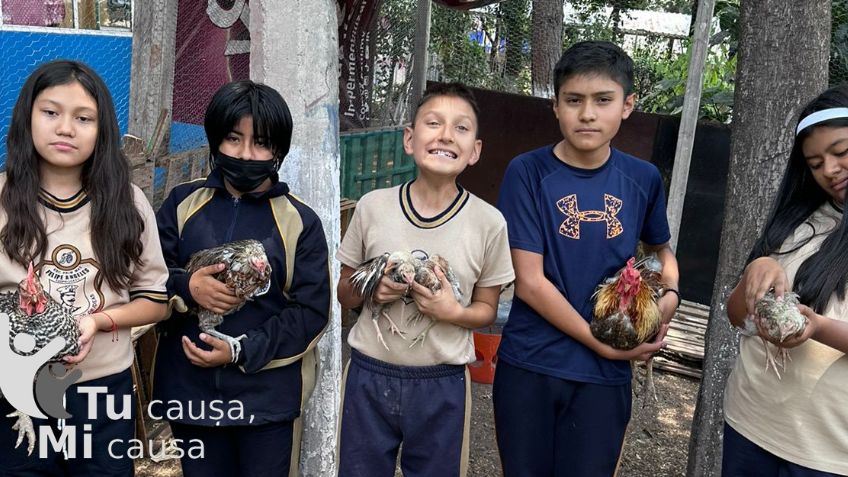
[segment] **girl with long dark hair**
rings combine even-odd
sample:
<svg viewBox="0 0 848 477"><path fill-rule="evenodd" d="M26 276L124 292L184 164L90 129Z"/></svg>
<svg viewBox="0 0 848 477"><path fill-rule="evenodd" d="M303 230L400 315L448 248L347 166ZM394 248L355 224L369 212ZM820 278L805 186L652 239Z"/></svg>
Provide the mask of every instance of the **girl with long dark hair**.
<svg viewBox="0 0 848 477"><path fill-rule="evenodd" d="M0 418L9 421L0 424L0 475L133 475L133 464L126 451L134 436L131 365L133 357L130 328L162 320L166 316L166 269L159 244L154 214L142 191L131 184L128 163L120 148L120 136L112 98L103 80L86 65L72 61L53 61L40 66L26 79L14 108L7 141L7 158L0 182L0 291L14 290L32 262L45 291L79 321L81 353L66 360L83 371L80 379L65 392L65 408L72 417L58 423L55 419L34 420L36 436L43 426L51 426L53 435L67 434L69 439L61 446L46 443L30 456L26 445L15 448L19 433L9 430L12 422L4 417L14 411L5 401L0 401ZM68 443L73 438L76 449Z"/></svg>
<svg viewBox="0 0 848 477"><path fill-rule="evenodd" d="M848 475L848 409L845 404L848 399L848 303L845 296L848 279L848 224L843 215L848 187L848 87L841 86L827 90L806 106L801 114L788 164L767 225L754 246L741 279L728 300L728 315L732 324L747 331L741 339L739 356L728 382L725 395L726 426L724 436L723 475L753 477ZM781 342L770 337L755 315L755 304L771 290L779 300L790 290L799 296L799 309L808 321L804 330ZM789 359L779 374L766 368L769 357L779 351L778 346L789 352Z"/></svg>

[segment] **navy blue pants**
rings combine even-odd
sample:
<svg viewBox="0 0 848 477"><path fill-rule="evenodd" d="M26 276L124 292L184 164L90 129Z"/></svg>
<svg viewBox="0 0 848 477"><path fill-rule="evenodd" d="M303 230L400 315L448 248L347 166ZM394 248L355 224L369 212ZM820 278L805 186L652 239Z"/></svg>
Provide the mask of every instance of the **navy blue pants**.
<svg viewBox="0 0 848 477"><path fill-rule="evenodd" d="M789 462L766 451L737 432L725 421L724 432L722 466L722 477L838 477L838 474L815 470Z"/></svg>
<svg viewBox="0 0 848 477"><path fill-rule="evenodd" d="M497 367L493 388L493 399L497 439L504 477L549 477L553 476L586 477L612 476L616 469L631 411L631 383L615 386L609 386L565 380L518 368L500 360Z"/></svg>
<svg viewBox="0 0 848 477"><path fill-rule="evenodd" d="M370 358L353 349L345 380L341 424L339 477L394 477L399 447L402 443L401 466L404 477L463 477L467 470L469 413L470 409L470 385L465 366L447 365L412 367L394 365Z"/></svg>
<svg viewBox="0 0 848 477"><path fill-rule="evenodd" d="M254 426L224 426L220 427L200 426L170 422L174 438L182 440L182 446L185 453L181 461L183 477L239 476L250 477L287 477L290 472L293 437L293 421L285 421ZM193 446L192 439L203 441L204 455L202 459L192 459L187 450Z"/></svg>
<svg viewBox="0 0 848 477"><path fill-rule="evenodd" d="M74 432L70 432L71 438L75 438L76 457L67 459L63 452L56 452L50 444L46 445L46 455L40 455L38 440L32 455L28 457L25 442L14 450L18 432L10 430L15 420L4 417L14 410L5 400L0 400L0 475L7 477L77 476L84 477L95 476L124 477L134 475L134 464L127 451L135 432L135 397L132 392L132 372L128 369L122 372L71 386L66 392L65 407L73 417L64 421L66 427L73 426ZM97 394L97 419L89 419L89 394L78 392L80 387L106 387L107 394ZM55 419L33 419L37 439L40 426L49 426L53 428L52 434L58 439L62 432L58 430L59 422ZM130 396L128 407L132 418L110 419L106 413L107 409L120 414L124 409L124 396ZM83 455L86 439L91 439L91 458ZM116 404L107 406L107 395ZM86 430L85 425L90 425L92 430Z"/></svg>

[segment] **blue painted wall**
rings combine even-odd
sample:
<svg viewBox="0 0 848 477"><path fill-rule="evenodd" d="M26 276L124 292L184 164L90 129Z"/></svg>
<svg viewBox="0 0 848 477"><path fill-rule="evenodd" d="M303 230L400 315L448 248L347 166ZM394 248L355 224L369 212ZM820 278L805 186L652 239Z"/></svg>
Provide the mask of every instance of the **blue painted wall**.
<svg viewBox="0 0 848 477"><path fill-rule="evenodd" d="M116 36L54 33L0 30L0 56L3 60L0 70L0 166L6 161L6 140L13 107L25 79L39 64L56 59L68 59L81 61L89 65L104 79L112 94L121 132L126 132L128 120L132 38L128 36Z"/></svg>

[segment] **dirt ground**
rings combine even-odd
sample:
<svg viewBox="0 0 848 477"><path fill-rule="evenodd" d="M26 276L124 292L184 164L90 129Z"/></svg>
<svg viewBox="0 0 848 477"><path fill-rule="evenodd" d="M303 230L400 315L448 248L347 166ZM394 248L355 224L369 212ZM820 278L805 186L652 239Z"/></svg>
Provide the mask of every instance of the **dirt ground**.
<svg viewBox="0 0 848 477"><path fill-rule="evenodd" d="M618 477L673 477L685 475L690 427L698 389L698 381L673 374L654 371L654 379L659 402L649 399L645 406L643 396L634 396L632 417L626 438ZM492 385L472 383L473 409L472 408L470 463L469 477L492 477L502 475L495 438L492 402ZM136 469L139 477L181 477L178 461L170 460L157 463L146 459L137 462ZM641 391L641 385L634 380L634 390Z"/></svg>

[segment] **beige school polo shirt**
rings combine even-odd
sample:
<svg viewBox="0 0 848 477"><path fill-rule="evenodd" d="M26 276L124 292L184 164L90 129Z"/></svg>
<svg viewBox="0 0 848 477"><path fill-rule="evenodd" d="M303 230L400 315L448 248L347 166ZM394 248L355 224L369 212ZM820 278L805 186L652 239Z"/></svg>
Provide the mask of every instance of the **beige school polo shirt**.
<svg viewBox="0 0 848 477"><path fill-rule="evenodd" d="M469 305L474 286L486 287L507 285L514 279L505 220L498 210L462 188L454 201L444 212L427 220L416 213L409 197L409 183L392 188L376 190L361 197L337 255L342 264L355 268L364 261L387 252L405 250L423 257L435 254L445 257L459 280L463 297L460 304ZM357 322L351 330L348 339L350 346L371 357L397 365L420 366L443 364L463 365L475 360L471 330L451 324L439 322L429 332L423 344L410 347L410 340L418 335L430 322L428 317L413 325L406 320L418 310L413 300L409 299L396 301L388 310L389 315L405 334L407 341L388 332L385 317L378 320L383 336L390 349L386 349L378 340L368 306L364 306Z"/></svg>
<svg viewBox="0 0 848 477"><path fill-rule="evenodd" d="M139 187L132 186L135 204L145 222L141 240L143 247L141 267L131 266L132 278L129 290L112 290L106 281L97 286L96 279L101 272L101 266L94 256L90 236L90 219L91 205L84 190L69 199L59 199L43 192L40 201L48 238L45 256L35 267L45 290L75 316L81 316L124 304L135 298L144 298L163 303L167 301L166 282L169 274L162 255L153 209ZM116 342L109 331L97 333L90 353L78 367L84 372L78 383L122 372L131 365L133 357L130 329L119 329ZM11 261L5 253L0 253L0 291L14 291L27 274L26 268ZM0 229L5 226L7 218L4 211L0 211ZM0 191L5 184L6 176L4 172L0 177Z"/></svg>
<svg viewBox="0 0 848 477"><path fill-rule="evenodd" d="M812 339L789 351L791 358L779 379L773 369L765 372L766 353L763 342L757 337L741 336L740 352L727 384L724 406L728 423L739 433L767 451L790 462L813 469L840 474L848 474L848 358L842 353ZM790 250L811 236L815 229L815 236L800 249L785 255L772 255L783 266L791 284L802 262L818 249L827 235L841 221L841 213L827 202L821 207L787 239L780 250ZM823 315L835 319L848 321L848 304L833 295ZM773 353L776 349L773 345L768 344Z"/></svg>

